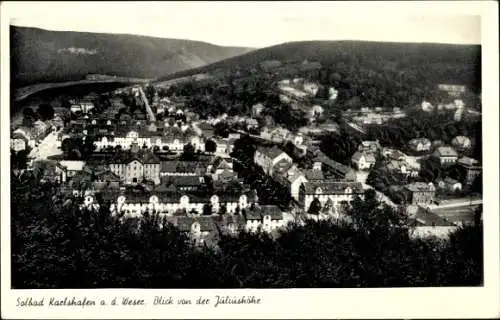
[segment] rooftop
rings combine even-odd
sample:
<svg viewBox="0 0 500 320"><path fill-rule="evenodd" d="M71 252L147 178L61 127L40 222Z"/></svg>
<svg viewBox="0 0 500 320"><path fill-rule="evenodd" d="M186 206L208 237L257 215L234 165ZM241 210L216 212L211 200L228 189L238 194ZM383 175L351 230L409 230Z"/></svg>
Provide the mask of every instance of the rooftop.
<svg viewBox="0 0 500 320"><path fill-rule="evenodd" d="M68 170L73 171L81 171L85 165L85 161L79 161L67 160L63 160L59 162L60 165L64 167Z"/></svg>
<svg viewBox="0 0 500 320"><path fill-rule="evenodd" d="M441 146L443 147L438 147L435 152L436 155L442 157L457 157L458 155L458 154L452 147L446 146Z"/></svg>
<svg viewBox="0 0 500 320"><path fill-rule="evenodd" d="M409 191L416 192L428 192L435 191L435 188L433 184L431 183L427 184L422 182L414 182L416 183L409 184L405 186Z"/></svg>
<svg viewBox="0 0 500 320"><path fill-rule="evenodd" d="M455 226L453 223L445 219L434 213L419 206L418 207L418 208L415 215L415 219L417 223L417 226L427 226L444 227L448 227Z"/></svg>
<svg viewBox="0 0 500 320"><path fill-rule="evenodd" d="M278 147L277 146L269 147L265 147L261 146L257 148L260 152L273 159L277 157L283 153L286 153Z"/></svg>
<svg viewBox="0 0 500 320"><path fill-rule="evenodd" d="M459 159L458 159L457 163L461 164L465 166L480 166L480 164L478 160L468 157L464 156Z"/></svg>
<svg viewBox="0 0 500 320"><path fill-rule="evenodd" d="M353 169L351 169L351 168L335 161L325 155L324 153L320 152L317 157L314 158L313 161L318 162L320 162L326 165L335 171L341 173L345 175L346 174Z"/></svg>
<svg viewBox="0 0 500 320"><path fill-rule="evenodd" d="M351 188L352 193L362 193L363 191L362 184L358 182L342 181L311 181L304 183L305 194L317 194L318 188L321 190L321 194L344 194L347 188Z"/></svg>

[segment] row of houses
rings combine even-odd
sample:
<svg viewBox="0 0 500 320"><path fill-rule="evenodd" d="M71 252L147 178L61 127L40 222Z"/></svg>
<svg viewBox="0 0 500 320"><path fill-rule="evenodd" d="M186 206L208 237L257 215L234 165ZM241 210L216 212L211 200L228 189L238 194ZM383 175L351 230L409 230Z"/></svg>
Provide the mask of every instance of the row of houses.
<svg viewBox="0 0 500 320"><path fill-rule="evenodd" d="M293 163L293 159L286 152L275 146L273 147L258 147L254 156L254 163L260 166L267 175L272 176L275 180L288 187L292 198L298 202L304 209L307 212L314 198L318 197L322 205L329 199L333 202L334 206L338 206L342 201L351 201L355 195L360 195L362 192L361 184L356 182L355 173L347 167L335 162L324 155L318 155L315 160L312 169L308 170L301 170ZM338 176L333 179L326 179L322 169L324 165L329 167L337 172Z"/></svg>
<svg viewBox="0 0 500 320"><path fill-rule="evenodd" d="M228 158L215 157L213 160L205 163L198 161L161 161L157 155L149 150L140 149L137 145L133 145L131 150L121 150L104 159L109 170L116 178L119 182L127 185L140 183L144 181L150 181L157 185L161 183L162 178L181 176L189 177L192 176L196 177L209 176L214 181L228 182L237 178L237 174L233 171L232 164L232 159ZM83 161L61 161L57 163L55 175L57 181L65 182L77 173L82 171L86 163Z"/></svg>

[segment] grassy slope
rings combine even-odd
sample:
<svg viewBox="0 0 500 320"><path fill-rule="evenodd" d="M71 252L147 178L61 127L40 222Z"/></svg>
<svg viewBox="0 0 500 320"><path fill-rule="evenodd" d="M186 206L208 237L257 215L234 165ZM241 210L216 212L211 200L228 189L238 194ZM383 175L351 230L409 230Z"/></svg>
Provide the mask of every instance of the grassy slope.
<svg viewBox="0 0 500 320"><path fill-rule="evenodd" d="M14 84L20 86L40 82L51 82L77 80L90 73L106 74L129 77L153 78L167 74L201 66L247 52L252 49L235 47L223 47L196 41L173 39L166 39L132 35L50 31L34 28L11 26L12 79ZM95 50L95 54L79 54L60 50L73 47L86 49L88 53Z"/></svg>

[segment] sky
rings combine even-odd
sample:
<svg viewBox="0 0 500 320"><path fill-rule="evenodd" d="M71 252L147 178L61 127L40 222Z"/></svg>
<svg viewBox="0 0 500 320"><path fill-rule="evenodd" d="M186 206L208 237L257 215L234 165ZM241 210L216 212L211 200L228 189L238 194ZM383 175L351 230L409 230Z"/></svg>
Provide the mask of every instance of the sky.
<svg viewBox="0 0 500 320"><path fill-rule="evenodd" d="M149 2L134 2L11 2L11 25L37 27L50 30L137 34L166 38L197 40L225 46L240 46L258 48L294 41L315 40L352 40L455 43L460 44L481 44L480 17L453 2L434 6L432 2L421 3L417 2L314 2L193 2Z"/></svg>

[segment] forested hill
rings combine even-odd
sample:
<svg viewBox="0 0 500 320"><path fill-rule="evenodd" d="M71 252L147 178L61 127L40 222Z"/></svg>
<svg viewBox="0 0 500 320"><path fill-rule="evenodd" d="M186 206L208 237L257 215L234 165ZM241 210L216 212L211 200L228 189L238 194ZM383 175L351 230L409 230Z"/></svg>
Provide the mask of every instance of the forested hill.
<svg viewBox="0 0 500 320"><path fill-rule="evenodd" d="M373 76L380 79L395 82L409 80L410 82L455 83L465 84L475 92L479 92L481 76L481 45L465 45L422 43L406 43L355 41L305 41L287 43L253 51L249 53L228 59L206 66L181 72L163 77L162 80L219 70L228 71L237 69L244 70L251 68L258 68L259 63L268 60L278 60L284 64L288 63L300 63L306 60L320 62L323 68L332 70L336 73L336 77L349 82L354 82L359 77Z"/></svg>
<svg viewBox="0 0 500 320"><path fill-rule="evenodd" d="M134 35L78 32L52 31L34 28L10 26L11 50L12 82L20 86L40 82L55 82L73 80L77 80L88 74L104 74L128 77L149 78L154 78L179 71L198 67L248 52L253 49L237 47L223 47L197 41L158 38Z"/></svg>

